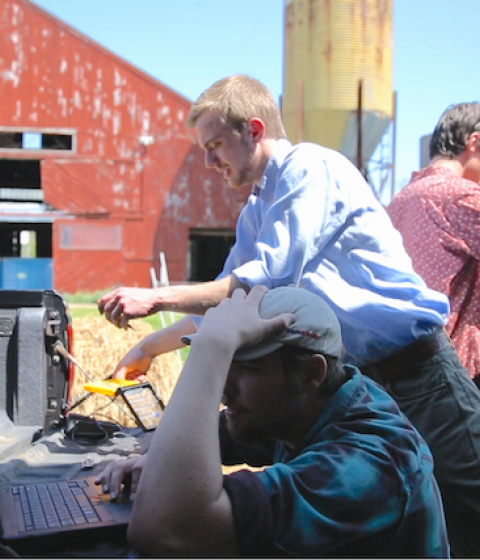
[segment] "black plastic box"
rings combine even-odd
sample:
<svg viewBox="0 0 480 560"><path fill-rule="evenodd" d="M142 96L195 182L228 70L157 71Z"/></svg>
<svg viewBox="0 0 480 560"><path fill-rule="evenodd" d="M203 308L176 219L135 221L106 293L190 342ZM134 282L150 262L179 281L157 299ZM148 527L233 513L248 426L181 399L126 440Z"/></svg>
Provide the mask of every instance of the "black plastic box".
<svg viewBox="0 0 480 560"><path fill-rule="evenodd" d="M69 342L68 329L72 327L66 303L57 292L49 290L0 290L0 424L2 419L11 421L14 426L37 426L45 432L55 427L66 405L68 386L68 361L52 349L56 341L61 341L69 352Z"/></svg>

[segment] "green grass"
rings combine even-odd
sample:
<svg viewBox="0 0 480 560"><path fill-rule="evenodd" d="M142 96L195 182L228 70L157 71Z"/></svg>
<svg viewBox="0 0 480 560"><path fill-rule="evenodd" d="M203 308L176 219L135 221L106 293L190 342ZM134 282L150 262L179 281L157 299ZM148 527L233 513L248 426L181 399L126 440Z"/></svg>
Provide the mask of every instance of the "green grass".
<svg viewBox="0 0 480 560"><path fill-rule="evenodd" d="M110 291L115 288L111 288L97 291L93 292L79 291L74 294L71 294L67 292L63 293L62 296L68 303L75 303L79 304L81 303L94 304L102 296Z"/></svg>
<svg viewBox="0 0 480 560"><path fill-rule="evenodd" d="M88 306L82 307L80 303L73 306L69 306L69 312L71 317L76 319L86 317L99 317L100 314L97 308L92 306ZM161 327L161 322L159 317L156 313L155 315L147 317L140 319L150 324L155 330L159 330Z"/></svg>
<svg viewBox="0 0 480 560"><path fill-rule="evenodd" d="M74 307L74 309L70 305L68 311L72 319L76 319L86 317L100 316L100 315L97 309L92 307Z"/></svg>

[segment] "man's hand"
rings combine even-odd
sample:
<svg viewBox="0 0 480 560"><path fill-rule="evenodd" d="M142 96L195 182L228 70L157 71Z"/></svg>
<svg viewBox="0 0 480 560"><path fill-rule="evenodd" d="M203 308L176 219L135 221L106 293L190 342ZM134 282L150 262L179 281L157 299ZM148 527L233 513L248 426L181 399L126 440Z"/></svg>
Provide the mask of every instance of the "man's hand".
<svg viewBox="0 0 480 560"><path fill-rule="evenodd" d="M176 350L182 347L181 337L186 334L190 334L196 331L196 327L190 316L185 316L178 321L163 329L154 332L143 339L128 352L121 360L116 367L112 376L117 379L122 379L142 381L146 381L146 374L149 369L154 358L159 355Z"/></svg>
<svg viewBox="0 0 480 560"><path fill-rule="evenodd" d="M282 331L295 321L295 316L291 313L284 313L270 319L262 319L259 314L260 301L268 290L262 286L254 286L248 294L241 288L235 290L230 298L226 298L215 308L208 310L200 324L196 339L203 338L205 341L219 339L224 341L236 351L240 348L254 345L271 336Z"/></svg>
<svg viewBox="0 0 480 560"><path fill-rule="evenodd" d="M135 380L142 382L147 380L146 374L154 357L146 353L144 349L144 344L140 343L132 348L121 360L116 367L112 376L114 379L129 380Z"/></svg>
<svg viewBox="0 0 480 560"><path fill-rule="evenodd" d="M126 479L130 478L130 497L133 498L137 491L138 484L140 477L146 459L146 455L133 457L126 460L111 461L106 467L97 477L95 481L96 484L102 484L102 493L109 493L111 500L117 498L120 492L122 483L125 483Z"/></svg>
<svg viewBox="0 0 480 560"><path fill-rule="evenodd" d="M156 311L157 298L155 289L137 288L118 288L106 294L96 302L100 313L104 315L110 322L120 328L126 329L130 319L148 316Z"/></svg>

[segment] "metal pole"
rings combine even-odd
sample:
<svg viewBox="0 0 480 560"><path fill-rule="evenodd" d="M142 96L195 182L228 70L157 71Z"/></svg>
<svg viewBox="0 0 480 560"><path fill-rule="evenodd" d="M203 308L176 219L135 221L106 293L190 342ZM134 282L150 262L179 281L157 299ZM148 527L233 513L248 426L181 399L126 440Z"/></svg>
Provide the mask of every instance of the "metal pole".
<svg viewBox="0 0 480 560"><path fill-rule="evenodd" d="M392 167L391 188L391 199L393 199L395 192L395 184L396 162L396 144L397 122L397 100L398 94L394 90L393 95L393 109L392 114L393 112L392 147L392 152L391 156L392 162Z"/></svg>
<svg viewBox="0 0 480 560"><path fill-rule="evenodd" d="M361 79L358 83L357 109L357 167L364 176L363 163L363 157L362 134L362 89L363 83Z"/></svg>
<svg viewBox="0 0 480 560"><path fill-rule="evenodd" d="M303 111L304 109L303 104L303 100L304 90L303 85L304 85L302 80L299 80L297 87L297 143L302 142L303 140Z"/></svg>

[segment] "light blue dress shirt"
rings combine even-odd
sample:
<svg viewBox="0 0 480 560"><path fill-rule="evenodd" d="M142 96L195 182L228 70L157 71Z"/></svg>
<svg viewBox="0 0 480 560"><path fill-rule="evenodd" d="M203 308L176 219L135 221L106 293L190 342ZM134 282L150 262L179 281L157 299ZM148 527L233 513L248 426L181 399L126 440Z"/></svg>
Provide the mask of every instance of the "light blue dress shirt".
<svg viewBox="0 0 480 560"><path fill-rule="evenodd" d="M351 162L338 152L310 143L293 146L286 140L279 140L259 182L255 187L239 217L236 230L236 242L225 262L220 278L232 274L249 287L259 284L272 288L287 285L299 285L323 297L336 313L341 324L346 360L357 365L364 365L384 358L422 336L444 326L449 310L448 297L429 288L414 271L410 259L404 249L401 236L361 175Z"/></svg>

